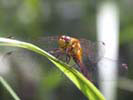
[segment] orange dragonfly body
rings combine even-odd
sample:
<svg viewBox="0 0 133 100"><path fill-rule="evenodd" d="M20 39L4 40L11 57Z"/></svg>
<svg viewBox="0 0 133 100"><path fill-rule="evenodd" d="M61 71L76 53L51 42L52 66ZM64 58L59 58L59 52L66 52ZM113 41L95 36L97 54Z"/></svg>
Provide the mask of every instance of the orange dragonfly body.
<svg viewBox="0 0 133 100"><path fill-rule="evenodd" d="M82 49L80 43L80 41L78 39L71 37L63 35L64 36L60 36L58 39L58 42L59 48L61 52L67 54L67 57L70 59L68 61L69 63L71 56L76 63L77 63L80 68L80 70L84 75L88 79L90 80L90 77L88 71L86 67L83 63L82 56L83 54Z"/></svg>

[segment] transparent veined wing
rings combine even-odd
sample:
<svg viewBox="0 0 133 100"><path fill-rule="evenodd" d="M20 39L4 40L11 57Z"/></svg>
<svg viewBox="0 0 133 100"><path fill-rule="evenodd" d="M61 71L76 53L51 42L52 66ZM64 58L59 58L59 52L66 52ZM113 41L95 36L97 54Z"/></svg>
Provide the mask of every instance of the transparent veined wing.
<svg viewBox="0 0 133 100"><path fill-rule="evenodd" d="M104 57L105 51L104 46L105 48L105 43L103 42L98 41L94 42L93 42L90 40L83 39L79 39L81 44L81 46L83 50L83 58L87 59L93 63L97 63L100 59Z"/></svg>

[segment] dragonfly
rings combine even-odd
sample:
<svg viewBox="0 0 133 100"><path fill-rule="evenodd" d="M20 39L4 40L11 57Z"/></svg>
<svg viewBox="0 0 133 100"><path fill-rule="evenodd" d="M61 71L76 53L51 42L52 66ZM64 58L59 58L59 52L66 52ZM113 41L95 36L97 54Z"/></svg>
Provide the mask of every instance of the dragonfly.
<svg viewBox="0 0 133 100"><path fill-rule="evenodd" d="M94 72L96 68L97 63L103 58L104 58L104 52L105 43L100 41L94 42L91 41L86 39L79 39L77 38L64 35L60 35L62 36L50 36L45 38L41 38L40 41L44 41L42 43L42 45L47 44L49 45L43 49L45 49L45 51L47 47L48 51L49 52L55 56L55 57L63 59L64 58L66 59L62 61L65 61L67 63L69 63L72 58L76 64L79 68L80 72L89 80L93 81L92 78L92 72ZM119 65L122 69L127 70L128 67L127 64L123 63L120 63ZM98 51L100 47L100 53L99 55ZM110 60L114 61L111 59L106 58L106 59Z"/></svg>

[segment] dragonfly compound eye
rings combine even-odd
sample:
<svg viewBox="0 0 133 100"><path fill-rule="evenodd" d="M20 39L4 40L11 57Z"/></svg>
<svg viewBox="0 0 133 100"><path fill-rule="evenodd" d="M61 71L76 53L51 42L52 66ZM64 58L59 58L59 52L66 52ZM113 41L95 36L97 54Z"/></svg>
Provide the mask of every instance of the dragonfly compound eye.
<svg viewBox="0 0 133 100"><path fill-rule="evenodd" d="M59 40L61 40L67 43L69 42L71 38L69 36L61 35L63 36L59 37Z"/></svg>
<svg viewBox="0 0 133 100"><path fill-rule="evenodd" d="M70 37L68 36L67 36L63 39L68 43L70 41Z"/></svg>

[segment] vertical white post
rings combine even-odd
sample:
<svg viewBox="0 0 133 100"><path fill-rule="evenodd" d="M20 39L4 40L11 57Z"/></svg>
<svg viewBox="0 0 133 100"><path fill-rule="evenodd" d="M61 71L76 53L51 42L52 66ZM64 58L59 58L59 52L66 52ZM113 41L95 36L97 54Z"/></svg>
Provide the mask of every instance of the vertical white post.
<svg viewBox="0 0 133 100"><path fill-rule="evenodd" d="M111 59L116 59L118 58L118 54L119 34L119 12L117 6L114 2L104 2L99 6L98 10L97 19L97 27L98 37L98 41L103 41L105 44L105 54L104 56ZM116 81L112 81L115 80L117 80L117 63L110 60L104 59L102 59L98 65L99 73L99 85L101 90L103 94L107 100L115 100L116 98ZM100 52L99 53L101 56Z"/></svg>

